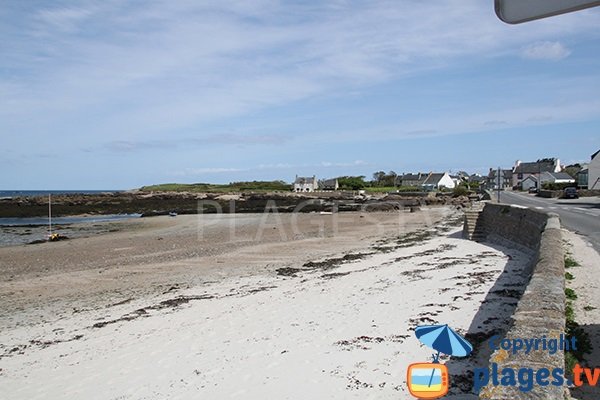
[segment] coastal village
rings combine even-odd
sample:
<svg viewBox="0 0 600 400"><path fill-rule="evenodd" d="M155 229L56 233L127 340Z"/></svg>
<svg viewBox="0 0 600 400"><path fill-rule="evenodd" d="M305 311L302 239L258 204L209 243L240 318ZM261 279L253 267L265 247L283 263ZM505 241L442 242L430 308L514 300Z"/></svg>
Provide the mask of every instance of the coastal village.
<svg viewBox="0 0 600 400"><path fill-rule="evenodd" d="M1 11L0 77L2 146L0 156L0 348L0 400L160 400L165 399L420 400L600 400L600 0L374 1L8 1Z"/></svg>
<svg viewBox="0 0 600 400"><path fill-rule="evenodd" d="M557 158L546 158L533 161L516 161L512 168L490 168L488 175L473 174L463 171L453 172L413 172L397 174L393 171L387 172L381 171L373 173L373 180L369 182L364 181L365 176L353 177L341 177L320 179L315 175L308 177L295 176L292 191L297 193L334 191L346 189L360 190L368 186L372 188L385 188L402 191L451 191L463 187L467 189L538 191L542 189L563 189L567 187L575 187L579 189L600 190L600 149L590 156L590 162L566 165Z"/></svg>

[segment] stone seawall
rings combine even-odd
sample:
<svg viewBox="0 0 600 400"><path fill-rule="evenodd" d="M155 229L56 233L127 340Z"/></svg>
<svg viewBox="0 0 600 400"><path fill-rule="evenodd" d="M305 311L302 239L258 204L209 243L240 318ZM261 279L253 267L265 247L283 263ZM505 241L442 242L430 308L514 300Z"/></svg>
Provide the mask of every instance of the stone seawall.
<svg viewBox="0 0 600 400"><path fill-rule="evenodd" d="M506 335L506 339L527 339L538 338L559 339L565 330L565 299L564 256L560 226L558 215L545 213L530 209L500 204L487 203L477 222L480 230L484 232L488 241L524 247L536 253L536 257L530 268L524 272L530 274L530 280L517 306L513 319L513 323ZM511 368L516 372L522 368L531 369L535 372L541 368L545 368L551 371L556 368L564 369L564 352L558 351L552 355L547 351L533 351L528 354L521 352L515 354L501 349L494 352L490 358L490 366L495 363L500 371L505 368ZM518 385L513 387L488 385L480 393L481 399L563 399L566 391L565 386L542 386L534 384L532 390L525 392L520 390Z"/></svg>

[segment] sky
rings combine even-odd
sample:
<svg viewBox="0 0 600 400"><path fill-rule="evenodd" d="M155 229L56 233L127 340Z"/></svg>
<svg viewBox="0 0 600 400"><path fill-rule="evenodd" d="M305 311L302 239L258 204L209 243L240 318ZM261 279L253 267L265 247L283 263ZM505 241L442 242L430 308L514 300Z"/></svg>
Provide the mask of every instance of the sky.
<svg viewBox="0 0 600 400"><path fill-rule="evenodd" d="M600 145L600 7L518 25L507 25L495 17L492 0L294 1L257 0L189 1L41 1L1 0L0 5L0 190L67 189L128 189L156 183L224 183L247 180L294 180L296 175L327 178L345 175L364 175L370 179L374 171L417 172L463 171L486 174L490 167L510 168L516 160L530 161L555 156L564 163L587 162Z"/></svg>

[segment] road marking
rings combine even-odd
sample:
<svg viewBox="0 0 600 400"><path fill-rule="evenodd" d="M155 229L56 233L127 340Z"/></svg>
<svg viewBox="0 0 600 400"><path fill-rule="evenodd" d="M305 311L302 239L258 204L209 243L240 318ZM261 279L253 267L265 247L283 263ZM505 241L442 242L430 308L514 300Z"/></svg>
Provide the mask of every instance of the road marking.
<svg viewBox="0 0 600 400"><path fill-rule="evenodd" d="M548 208L553 210L558 208L555 206L551 206Z"/></svg>
<svg viewBox="0 0 600 400"><path fill-rule="evenodd" d="M535 208L540 210L544 210L544 207L536 206Z"/></svg>

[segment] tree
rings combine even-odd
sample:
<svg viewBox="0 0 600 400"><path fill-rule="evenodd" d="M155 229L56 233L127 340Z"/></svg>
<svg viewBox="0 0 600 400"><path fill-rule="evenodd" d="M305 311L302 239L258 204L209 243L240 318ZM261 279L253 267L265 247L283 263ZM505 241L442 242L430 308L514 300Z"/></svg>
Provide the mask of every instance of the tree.
<svg viewBox="0 0 600 400"><path fill-rule="evenodd" d="M373 174L373 182L375 186L381 185L381 184L383 180L386 175L384 171L379 171L374 173Z"/></svg>
<svg viewBox="0 0 600 400"><path fill-rule="evenodd" d="M537 163L553 163L557 160L554 158L542 158L537 160Z"/></svg>
<svg viewBox="0 0 600 400"><path fill-rule="evenodd" d="M570 175L571 177L576 178L577 178L577 174L582 168L580 164L578 163L570 165L569 165L565 167L564 172Z"/></svg>
<svg viewBox="0 0 600 400"><path fill-rule="evenodd" d="M393 171L389 171L387 174L383 171L380 171L373 173L373 177L372 186L386 187L395 186L396 182L397 174Z"/></svg>
<svg viewBox="0 0 600 400"><path fill-rule="evenodd" d="M340 189L345 190L358 190L362 189L366 186L366 182L364 180L365 176L344 176L338 178L338 182Z"/></svg>

